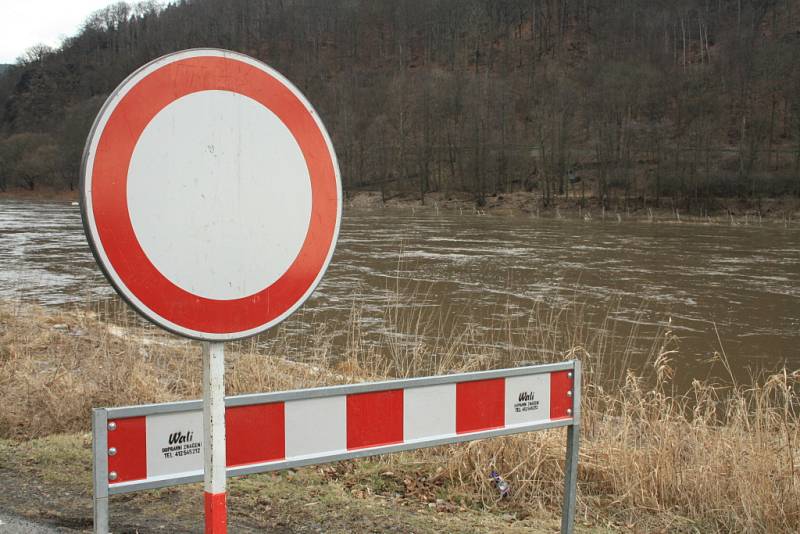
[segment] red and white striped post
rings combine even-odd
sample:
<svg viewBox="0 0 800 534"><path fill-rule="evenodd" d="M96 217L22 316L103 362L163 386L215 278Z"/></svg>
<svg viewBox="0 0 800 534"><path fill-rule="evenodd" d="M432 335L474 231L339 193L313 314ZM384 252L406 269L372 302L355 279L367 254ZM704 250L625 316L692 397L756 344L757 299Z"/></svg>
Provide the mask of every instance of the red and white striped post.
<svg viewBox="0 0 800 534"><path fill-rule="evenodd" d="M204 471L205 534L227 534L226 478L226 447L225 414L224 361L224 344L220 342L205 342L203 346L203 387Z"/></svg>

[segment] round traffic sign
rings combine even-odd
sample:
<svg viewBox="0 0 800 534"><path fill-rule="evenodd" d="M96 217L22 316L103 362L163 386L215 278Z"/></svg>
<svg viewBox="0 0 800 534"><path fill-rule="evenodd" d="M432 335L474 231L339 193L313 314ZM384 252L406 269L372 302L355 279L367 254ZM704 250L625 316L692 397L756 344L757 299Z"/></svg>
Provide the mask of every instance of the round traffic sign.
<svg viewBox="0 0 800 534"><path fill-rule="evenodd" d="M85 232L98 264L118 293L145 317L167 330L192 338L213 341L240 339L263 331L289 316L307 299L322 278L333 254L341 218L341 185L337 160L329 137L317 113L297 88L272 68L248 56L224 50L196 49L169 54L153 61L133 73L111 94L96 118L84 151L81 179L81 208Z"/></svg>

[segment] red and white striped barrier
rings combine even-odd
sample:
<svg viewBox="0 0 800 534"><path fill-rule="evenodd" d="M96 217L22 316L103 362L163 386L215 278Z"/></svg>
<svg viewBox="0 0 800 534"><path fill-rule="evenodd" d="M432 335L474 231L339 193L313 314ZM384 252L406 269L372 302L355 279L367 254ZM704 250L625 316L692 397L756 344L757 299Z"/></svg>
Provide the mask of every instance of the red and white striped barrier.
<svg viewBox="0 0 800 534"><path fill-rule="evenodd" d="M227 431L226 458L228 476L269 471L371 455L563 426L577 427L579 420L579 362L563 363L433 377L232 397L226 398L225 423ZM202 480L204 463L203 416L201 401L182 402L95 410L95 492L103 496ZM206 508L224 505L225 494L206 487Z"/></svg>

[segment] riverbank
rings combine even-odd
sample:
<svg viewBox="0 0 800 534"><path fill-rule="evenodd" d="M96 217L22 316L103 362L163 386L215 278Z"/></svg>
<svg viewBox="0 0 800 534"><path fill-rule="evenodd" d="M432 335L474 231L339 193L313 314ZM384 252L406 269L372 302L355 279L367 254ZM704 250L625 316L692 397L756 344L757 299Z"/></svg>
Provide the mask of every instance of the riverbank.
<svg viewBox="0 0 800 534"><path fill-rule="evenodd" d="M79 200L79 192L76 190L65 190L46 187L40 187L32 190L21 188L11 188L4 191L0 191L0 199L15 200L46 201L61 201L66 202Z"/></svg>
<svg viewBox="0 0 800 534"><path fill-rule="evenodd" d="M684 206L675 204L668 198L661 200L657 208L651 200L646 208L638 201L633 200L627 208L623 199L618 199L605 208L597 198L588 196L584 199L575 196L553 198L546 207L539 192L518 192L488 195L481 207L477 205L474 195L463 193L428 193L423 204L417 195L401 194L384 197L380 192L368 191L346 192L346 207L375 209L384 208L444 210L457 212L520 215L536 217L579 218L588 221L597 220L619 222L628 220L654 222L690 222L728 224L759 224L766 222L796 225L800 217L800 199L791 197L764 199L754 202L746 199L724 198L714 199L707 208L696 208L688 211Z"/></svg>
<svg viewBox="0 0 800 534"><path fill-rule="evenodd" d="M682 206L673 204L672 199L662 199L656 208L651 200L646 208L632 201L630 206L626 207L623 199L618 199L606 210L596 197L555 197L547 207L543 205L540 192L517 192L485 196L485 203L479 207L473 195L465 193L428 193L422 203L415 194L395 194L385 197L378 191L345 191L345 208L376 209L386 208L416 210L440 210L454 212L558 218L578 218L587 221L597 220L614 222L631 221L664 222L675 223L686 222L742 225L772 223L794 226L800 225L800 199L792 197L771 198L754 201L745 199L727 198L714 199L708 208L687 210ZM77 202L79 198L78 191L59 190L45 187L33 191L18 188L0 192L0 200L37 200Z"/></svg>
<svg viewBox="0 0 800 534"><path fill-rule="evenodd" d="M800 372L782 372L748 385L695 383L687 396L670 393L680 349L674 334L667 329L654 339L648 372L636 374L624 370L616 382L605 373L608 362L593 334L555 316L541 328L562 330L574 342L569 350L559 350L552 359L581 358L586 368L583 429L578 499L581 532L635 531L796 532L800 527ZM5 300L0 307L0 478L13 483L15 497L2 496L4 511L31 518L48 513L53 523L89 528L89 410L94 407L197 398L200 392L200 348L112 311L46 308ZM480 531L529 529L535 524L556 525L563 489L564 433L558 430L244 478L232 484L232 517L239 517L244 530L270 527L293 533L292 517L305 514L301 524L342 532L364 525L383 531L396 524L398 531ZM359 313L352 314L347 346L333 356L323 325L311 324L305 337L278 328L262 346L249 341L229 345L226 392L233 394L373 380L390 376L471 370L517 364L530 353L509 351L500 359L470 345L470 335L442 332L449 344L392 351L393 359L363 341ZM112 506L128 530L155 531L167 516L171 531L191 531L199 505L197 488L178 488L117 499ZM495 468L512 484L512 498L500 500L486 475ZM57 493L57 505L47 503Z"/></svg>

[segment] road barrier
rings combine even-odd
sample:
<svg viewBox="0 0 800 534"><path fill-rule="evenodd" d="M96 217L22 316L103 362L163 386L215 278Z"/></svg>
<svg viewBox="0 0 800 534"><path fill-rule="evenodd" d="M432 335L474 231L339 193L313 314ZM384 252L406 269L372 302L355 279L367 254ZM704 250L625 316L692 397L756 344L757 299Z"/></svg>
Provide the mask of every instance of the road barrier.
<svg viewBox="0 0 800 534"><path fill-rule="evenodd" d="M568 427L562 533L571 533L574 525L580 421L580 361L439 376L227 397L225 401L225 423L227 428L226 477L258 473L559 427ZM109 518L109 496L204 480L203 403L198 400L93 410L94 523L96 534L107 534Z"/></svg>

